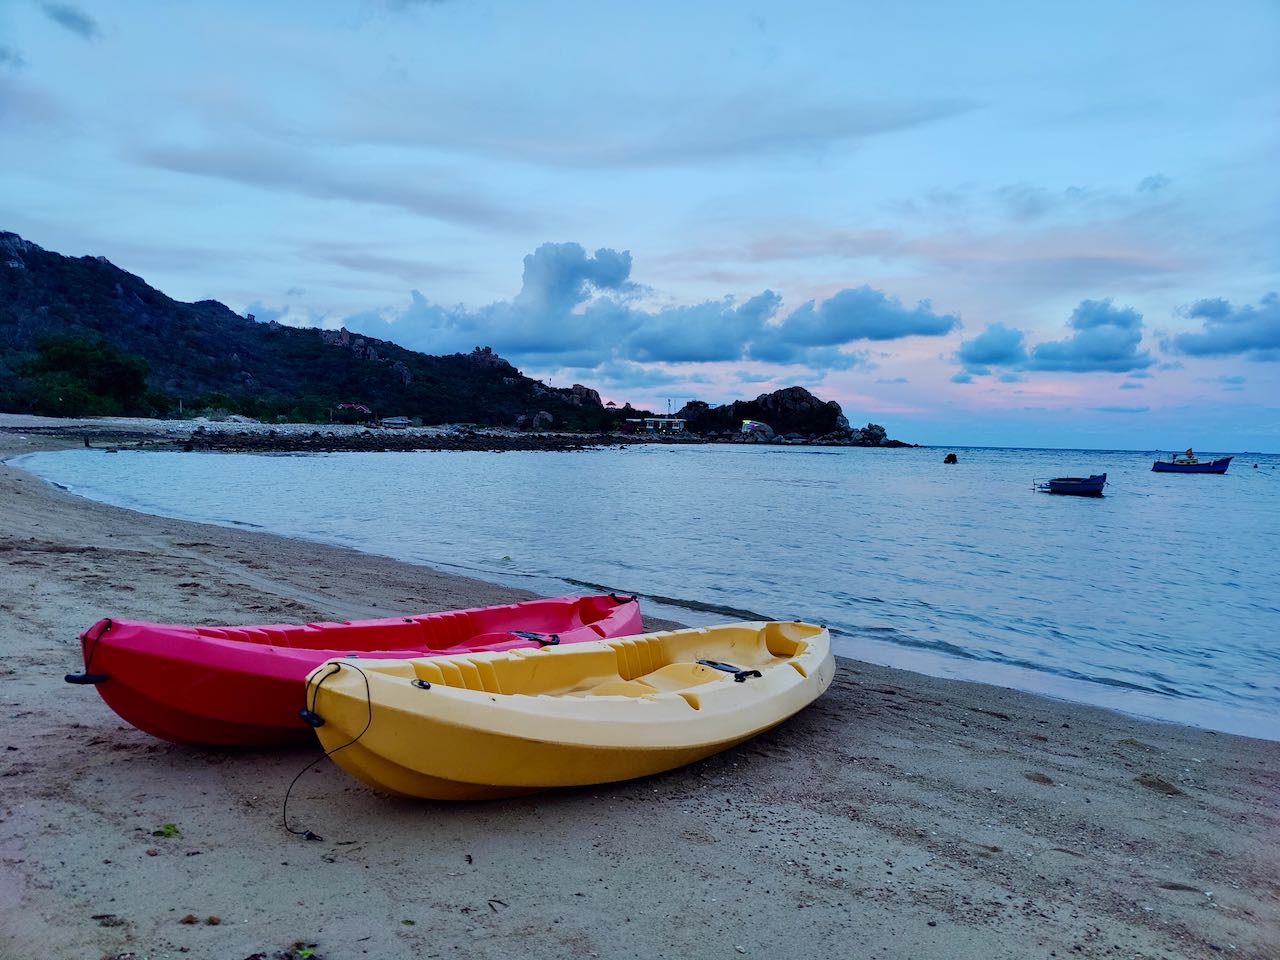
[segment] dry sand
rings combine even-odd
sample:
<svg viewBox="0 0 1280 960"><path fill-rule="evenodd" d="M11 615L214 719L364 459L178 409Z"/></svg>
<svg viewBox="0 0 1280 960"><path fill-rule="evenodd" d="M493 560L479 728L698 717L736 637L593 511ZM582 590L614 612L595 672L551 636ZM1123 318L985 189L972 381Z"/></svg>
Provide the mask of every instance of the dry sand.
<svg viewBox="0 0 1280 960"><path fill-rule="evenodd" d="M77 499L13 467L0 465L0 958L291 957L294 944L313 944L316 958L485 957L974 957L1280 957L1280 744L1147 721L978 684L944 681L843 659L825 698L777 730L693 767L635 782L460 807L392 799L357 785L326 760L301 778L290 805L291 822L323 834L323 842L302 841L281 828L281 803L292 776L317 755L310 749L252 752L198 750L163 743L122 724L89 688L67 686L61 675L80 668L76 634L103 615L207 623L352 618L509 601L521 593L375 557L225 528L154 518ZM0 432L0 457L55 442Z"/></svg>

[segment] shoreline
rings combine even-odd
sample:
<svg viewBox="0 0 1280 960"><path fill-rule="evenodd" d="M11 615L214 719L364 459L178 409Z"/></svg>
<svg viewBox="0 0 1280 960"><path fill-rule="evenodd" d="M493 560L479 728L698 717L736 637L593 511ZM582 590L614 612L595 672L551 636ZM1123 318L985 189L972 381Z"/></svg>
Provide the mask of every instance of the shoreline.
<svg viewBox="0 0 1280 960"><path fill-rule="evenodd" d="M203 752L154 740L120 722L93 692L64 685L61 674L79 666L75 634L103 614L185 622L299 622L509 602L528 593L340 548L239 529L154 517L77 498L9 464L0 468L0 538L0 698L7 720L0 771L0 955L17 959L51 956L250 956L314 942L317 957L482 956L517 945L528 957L773 955L780 940L802 957L851 956L851 943L884 957L1269 956L1280 936L1280 744L1153 721L966 681L943 680L841 658L833 688L811 708L769 733L696 765L644 780L482 804L448 806L387 798L356 784L327 762L316 765L294 789L289 820L320 832L325 842L299 842L280 827L280 804L289 781L318 751ZM0 434L0 457L80 443ZM177 824L176 837L152 836L166 823Z"/></svg>
<svg viewBox="0 0 1280 960"><path fill-rule="evenodd" d="M51 418L33 415L0 413L0 435L20 433L41 437L81 440L84 446L98 445L117 448L212 452L270 453L426 451L470 451L483 452L544 451L567 452L645 444L847 447L870 449L912 449L921 446L892 439L874 445L839 439L768 437L742 435L713 437L684 433L628 433L540 432L465 424L390 427L366 424L274 424L245 419L211 421L204 418L175 420L117 417L87 418Z"/></svg>

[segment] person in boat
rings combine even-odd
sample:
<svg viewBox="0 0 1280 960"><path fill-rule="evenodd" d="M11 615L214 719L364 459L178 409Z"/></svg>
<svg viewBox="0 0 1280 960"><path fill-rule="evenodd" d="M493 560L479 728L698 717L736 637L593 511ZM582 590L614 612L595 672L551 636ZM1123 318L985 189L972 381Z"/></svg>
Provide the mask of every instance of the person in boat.
<svg viewBox="0 0 1280 960"><path fill-rule="evenodd" d="M1188 448L1185 452L1185 458L1183 462L1193 464L1198 462L1194 454L1194 450L1192 448Z"/></svg>

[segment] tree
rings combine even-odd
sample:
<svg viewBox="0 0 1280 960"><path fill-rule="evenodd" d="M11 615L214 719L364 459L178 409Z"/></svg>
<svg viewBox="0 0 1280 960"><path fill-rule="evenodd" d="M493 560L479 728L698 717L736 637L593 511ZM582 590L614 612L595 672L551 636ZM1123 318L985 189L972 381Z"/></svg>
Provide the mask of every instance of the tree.
<svg viewBox="0 0 1280 960"><path fill-rule="evenodd" d="M30 379L29 399L34 412L54 416L99 415L139 412L148 406L146 380L150 365L142 358L124 353L103 340L90 340L68 335L47 336L37 342L37 355L20 366L20 372Z"/></svg>

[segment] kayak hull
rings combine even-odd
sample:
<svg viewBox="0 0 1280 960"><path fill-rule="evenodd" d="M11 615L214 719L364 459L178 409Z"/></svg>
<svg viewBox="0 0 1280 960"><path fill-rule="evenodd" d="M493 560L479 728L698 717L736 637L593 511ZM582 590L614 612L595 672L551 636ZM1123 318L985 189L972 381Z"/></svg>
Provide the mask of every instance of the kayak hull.
<svg viewBox="0 0 1280 960"><path fill-rule="evenodd" d="M750 622L717 627L644 635L566 647L385 663L339 660L318 667L308 678L307 699L319 723L315 731L332 760L357 779L386 793L438 800L480 800L554 788L607 783L650 775L692 763L739 743L788 719L827 690L835 671L828 632L820 627L798 623Z"/></svg>
<svg viewBox="0 0 1280 960"><path fill-rule="evenodd" d="M367 621L233 627L178 626L126 620L101 620L81 635L85 674L67 676L72 683L93 683L108 706L128 723L154 736L178 743L202 746L265 747L311 740L310 729L301 717L305 676L318 665L334 657L352 656L362 658L428 657L474 650L534 649L553 641L567 645L643 631L638 602L628 597L560 597L495 607Z"/></svg>

